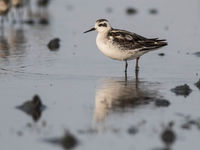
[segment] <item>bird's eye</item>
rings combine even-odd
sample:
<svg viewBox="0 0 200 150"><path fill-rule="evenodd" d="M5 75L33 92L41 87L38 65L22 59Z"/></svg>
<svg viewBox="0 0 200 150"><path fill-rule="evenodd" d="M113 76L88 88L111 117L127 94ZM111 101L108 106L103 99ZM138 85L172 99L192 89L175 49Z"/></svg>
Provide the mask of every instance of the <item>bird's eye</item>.
<svg viewBox="0 0 200 150"><path fill-rule="evenodd" d="M107 27L107 24L105 23L97 25L100 27Z"/></svg>

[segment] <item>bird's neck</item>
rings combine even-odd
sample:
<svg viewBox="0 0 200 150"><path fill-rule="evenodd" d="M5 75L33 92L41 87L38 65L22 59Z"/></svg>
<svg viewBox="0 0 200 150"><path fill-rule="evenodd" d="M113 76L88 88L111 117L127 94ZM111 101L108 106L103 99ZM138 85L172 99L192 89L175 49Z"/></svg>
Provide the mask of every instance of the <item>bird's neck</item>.
<svg viewBox="0 0 200 150"><path fill-rule="evenodd" d="M107 39L107 34L109 33L105 32L101 33L103 32L99 33L98 34L96 38L96 42L100 42L100 41L104 43L106 42L105 39Z"/></svg>
<svg viewBox="0 0 200 150"><path fill-rule="evenodd" d="M111 30L105 30L107 31L98 32L98 35L97 36L101 38L103 38L107 37L107 36L110 31Z"/></svg>

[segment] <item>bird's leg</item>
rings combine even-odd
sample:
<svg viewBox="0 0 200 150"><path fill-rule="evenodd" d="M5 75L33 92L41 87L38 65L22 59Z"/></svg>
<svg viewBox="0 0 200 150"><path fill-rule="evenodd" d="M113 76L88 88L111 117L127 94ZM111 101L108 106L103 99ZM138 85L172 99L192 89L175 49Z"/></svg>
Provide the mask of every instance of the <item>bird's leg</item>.
<svg viewBox="0 0 200 150"><path fill-rule="evenodd" d="M127 73L127 71L128 63L126 59L125 64L125 73Z"/></svg>
<svg viewBox="0 0 200 150"><path fill-rule="evenodd" d="M16 20L15 16L15 12L14 8L12 8L10 14L12 22L12 24L15 24Z"/></svg>
<svg viewBox="0 0 200 150"><path fill-rule="evenodd" d="M4 16L2 16L1 19L1 28L3 32L4 29Z"/></svg>
<svg viewBox="0 0 200 150"><path fill-rule="evenodd" d="M1 16L1 20L0 31L0 35L3 36L4 34L3 23L2 22L3 16Z"/></svg>
<svg viewBox="0 0 200 150"><path fill-rule="evenodd" d="M22 17L23 19L22 13L22 9L24 8L18 8L17 11L18 19L18 23L20 23L21 25L22 21Z"/></svg>
<svg viewBox="0 0 200 150"><path fill-rule="evenodd" d="M39 5L38 10L38 17L41 18L42 16L42 9Z"/></svg>
<svg viewBox="0 0 200 150"><path fill-rule="evenodd" d="M127 70L128 64L126 59L125 64L125 80L127 80Z"/></svg>
<svg viewBox="0 0 200 150"><path fill-rule="evenodd" d="M26 1L28 2L27 5L27 10L28 18L32 23L33 19L33 14L31 5L30 0Z"/></svg>
<svg viewBox="0 0 200 150"><path fill-rule="evenodd" d="M139 58L141 57L137 57L136 59L136 63L135 70L138 71L139 71L139 64L138 66Z"/></svg>
<svg viewBox="0 0 200 150"><path fill-rule="evenodd" d="M24 7L23 9L24 5L19 11L19 16L20 16L19 20L22 25L23 22L23 20L24 16L23 18L24 14Z"/></svg>

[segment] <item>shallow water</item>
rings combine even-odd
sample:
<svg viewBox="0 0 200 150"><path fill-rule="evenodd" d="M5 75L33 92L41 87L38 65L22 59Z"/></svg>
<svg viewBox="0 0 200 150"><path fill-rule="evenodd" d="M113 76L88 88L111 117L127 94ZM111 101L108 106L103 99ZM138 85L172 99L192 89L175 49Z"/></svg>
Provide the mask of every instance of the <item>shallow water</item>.
<svg viewBox="0 0 200 150"><path fill-rule="evenodd" d="M13 149L30 150L41 149L58 150L63 148L43 141L48 138L61 137L65 130L70 130L81 143L74 149L93 149L97 150L124 149L136 149L143 150L164 147L159 135L171 120L175 123L173 128L178 138L172 146L173 150L184 149L198 149L199 144L200 130L194 126L191 130L185 130L180 127L186 120L178 114L189 115L194 119L200 118L199 105L200 90L194 85L200 77L200 59L193 54L199 51L200 25L200 9L198 0L170 0L166 1L152 0L129 0L125 3L112 0L94 1L90 0L84 1L80 0L72 1L59 0L52 2L48 11L49 15L50 25L44 26L36 24L32 26L6 25L4 36L0 36L0 87L1 105L0 114L1 121L0 128L0 149L8 150ZM159 50L144 55L139 61L140 67L138 79L135 78L134 61L129 62L127 82L124 77L124 63L112 60L102 55L97 49L95 42L96 32L83 34L84 31L92 27L95 21L100 18L107 18L112 23L113 27L130 30L147 37L157 37L167 39L169 45ZM31 99L37 93L47 108L43 111L40 119L36 122L29 116L15 108L26 101ZM193 91L188 97L177 96L169 90L175 87L187 83ZM47 43L54 37L58 37L62 40L60 50L53 52L48 50ZM168 107L156 107L153 99L168 99L172 104ZM133 15L127 15L125 10L129 7L137 8L137 13ZM139 132L131 136L127 131L131 126L135 126ZM154 8L158 10L158 14L150 14L149 10ZM162 52L166 55L162 57L157 54Z"/></svg>

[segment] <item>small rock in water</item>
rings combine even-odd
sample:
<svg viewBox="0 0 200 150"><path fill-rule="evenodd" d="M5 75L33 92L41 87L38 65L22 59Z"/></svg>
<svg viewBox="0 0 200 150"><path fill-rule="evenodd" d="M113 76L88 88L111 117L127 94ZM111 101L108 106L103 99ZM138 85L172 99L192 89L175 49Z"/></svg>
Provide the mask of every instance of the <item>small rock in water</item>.
<svg viewBox="0 0 200 150"><path fill-rule="evenodd" d="M165 53L160 53L157 55L161 56L165 56Z"/></svg>
<svg viewBox="0 0 200 150"><path fill-rule="evenodd" d="M199 130L200 128L200 119L196 120L196 125Z"/></svg>
<svg viewBox="0 0 200 150"><path fill-rule="evenodd" d="M199 88L200 91L200 78L199 81L198 80L195 84L197 88Z"/></svg>
<svg viewBox="0 0 200 150"><path fill-rule="evenodd" d="M32 117L34 121L38 121L40 119L42 111L44 110L45 106L43 105L41 100L39 96L37 95L35 95L31 101L24 102L22 105L15 107L18 109L19 109L29 115L32 116Z"/></svg>
<svg viewBox="0 0 200 150"><path fill-rule="evenodd" d="M137 13L137 9L131 7L126 9L126 13L129 15L133 15Z"/></svg>
<svg viewBox="0 0 200 150"><path fill-rule="evenodd" d="M17 134L19 136L23 136L23 132L22 131L18 131Z"/></svg>
<svg viewBox="0 0 200 150"><path fill-rule="evenodd" d="M153 15L157 14L158 12L158 10L154 8L153 8L149 10L149 13Z"/></svg>
<svg viewBox="0 0 200 150"><path fill-rule="evenodd" d="M164 143L167 147L171 146L175 141L176 139L176 135L172 128L172 126L170 123L167 128L163 130L163 132L161 134L161 138Z"/></svg>
<svg viewBox="0 0 200 150"><path fill-rule="evenodd" d="M47 46L48 46L49 49L53 51L54 50L55 50L59 49L60 45L60 39L59 38L55 38L53 39L49 42Z"/></svg>
<svg viewBox="0 0 200 150"><path fill-rule="evenodd" d="M24 23L30 25L34 25L35 24L34 20L30 19L29 20L25 20Z"/></svg>
<svg viewBox="0 0 200 150"><path fill-rule="evenodd" d="M49 25L49 20L45 18L41 18L39 21L39 24L44 25Z"/></svg>
<svg viewBox="0 0 200 150"><path fill-rule="evenodd" d="M41 7L47 7L49 4L50 0L38 0L37 3L38 6Z"/></svg>
<svg viewBox="0 0 200 150"><path fill-rule="evenodd" d="M138 129L135 127L134 126L130 127L127 131L129 134L133 135L137 133L138 133Z"/></svg>
<svg viewBox="0 0 200 150"><path fill-rule="evenodd" d="M181 128L189 130L190 128L191 130L191 125L187 123L184 124L183 125L182 123Z"/></svg>
<svg viewBox="0 0 200 150"><path fill-rule="evenodd" d="M197 55L195 56L200 57L200 52L195 52L194 55Z"/></svg>
<svg viewBox="0 0 200 150"><path fill-rule="evenodd" d="M185 97L187 97L192 91L192 89L186 84L178 86L177 86L174 88L170 90L175 93L177 95L181 95Z"/></svg>
<svg viewBox="0 0 200 150"><path fill-rule="evenodd" d="M196 125L196 120L192 120L189 118L187 118L186 122L180 126L184 129L187 129L188 130L192 128L190 127Z"/></svg>
<svg viewBox="0 0 200 150"><path fill-rule="evenodd" d="M171 103L167 100L163 99L159 99L155 101L155 105L159 107L168 107L170 104Z"/></svg>
<svg viewBox="0 0 200 150"><path fill-rule="evenodd" d="M190 130L192 126L196 126L199 130L200 128L200 119L198 118L199 119L194 119L190 117L192 116L186 116L182 114L179 115L183 117L184 117L185 121L185 123L181 125L181 128L189 130L189 128Z"/></svg>
<svg viewBox="0 0 200 150"><path fill-rule="evenodd" d="M65 135L63 137L59 138L55 138L44 140L47 142L53 144L62 146L63 148L67 150L72 149L77 146L79 142L78 141L76 137L68 131L66 131Z"/></svg>

